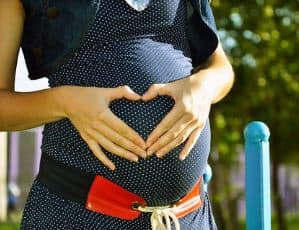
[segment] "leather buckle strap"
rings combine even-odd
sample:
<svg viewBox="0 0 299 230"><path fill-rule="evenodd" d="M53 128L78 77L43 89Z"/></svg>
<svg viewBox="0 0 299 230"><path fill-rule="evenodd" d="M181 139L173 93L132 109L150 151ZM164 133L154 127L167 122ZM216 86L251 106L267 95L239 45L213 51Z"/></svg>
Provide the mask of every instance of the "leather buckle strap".
<svg viewBox="0 0 299 230"><path fill-rule="evenodd" d="M98 212L115 217L128 220L133 220L139 217L142 211L146 209L150 212L150 208L153 210L160 207L148 207L146 202L143 198L127 190L105 178L99 175L96 175L92 184L89 191L85 205L86 208L92 211ZM200 188L202 180L202 176L194 186L191 191L176 203L164 207L166 208L170 208L177 218L180 218L196 210L202 206L202 200L200 194Z"/></svg>
<svg viewBox="0 0 299 230"><path fill-rule="evenodd" d="M141 197L125 189L100 175L96 175L87 195L87 199L85 205L86 208L92 211L98 212L103 214L128 220L133 220L139 217L141 213L131 208L133 203L137 202L146 205L145 200Z"/></svg>
<svg viewBox="0 0 299 230"><path fill-rule="evenodd" d="M201 176L190 192L189 192L181 199L176 203L174 204L172 209L175 215L179 218L183 217L191 212L192 212L202 207L203 203L203 197L201 197L201 187L203 177Z"/></svg>
<svg viewBox="0 0 299 230"><path fill-rule="evenodd" d="M140 196L129 191L117 184L100 175L96 175L82 170L80 168L68 165L55 159L51 156L43 152L41 158L39 172L36 178L50 190L66 199L74 201L81 204L88 210L119 218L129 220L133 220L139 217L144 207L147 211L156 210L165 208L173 213L179 219L203 206L203 200L201 196L203 193L202 183L203 177L201 176L192 189L183 197L178 201L165 207L148 207L145 199Z"/></svg>

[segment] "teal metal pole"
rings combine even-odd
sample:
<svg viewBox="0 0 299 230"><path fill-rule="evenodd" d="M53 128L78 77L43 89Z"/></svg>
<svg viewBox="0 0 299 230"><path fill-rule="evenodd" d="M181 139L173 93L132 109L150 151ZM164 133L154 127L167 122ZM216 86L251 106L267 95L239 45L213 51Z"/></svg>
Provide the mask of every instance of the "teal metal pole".
<svg viewBox="0 0 299 230"><path fill-rule="evenodd" d="M270 163L269 142L270 132L266 124L258 121L254 121L249 123L244 130L245 142L245 157L246 179L246 230L271 230L271 205L270 182Z"/></svg>
<svg viewBox="0 0 299 230"><path fill-rule="evenodd" d="M208 188L208 184L210 181L212 177L212 170L209 164L207 164L207 165L204 172L203 176L204 186L204 191L207 192Z"/></svg>

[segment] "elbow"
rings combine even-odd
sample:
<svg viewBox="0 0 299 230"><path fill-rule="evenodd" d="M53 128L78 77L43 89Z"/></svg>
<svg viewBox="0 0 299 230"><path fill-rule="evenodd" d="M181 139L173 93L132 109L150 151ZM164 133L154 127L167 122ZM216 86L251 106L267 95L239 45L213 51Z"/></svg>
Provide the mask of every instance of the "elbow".
<svg viewBox="0 0 299 230"><path fill-rule="evenodd" d="M228 84L230 90L233 86L235 81L235 73L233 69L233 67L229 60L227 60L228 64L227 62L227 72Z"/></svg>

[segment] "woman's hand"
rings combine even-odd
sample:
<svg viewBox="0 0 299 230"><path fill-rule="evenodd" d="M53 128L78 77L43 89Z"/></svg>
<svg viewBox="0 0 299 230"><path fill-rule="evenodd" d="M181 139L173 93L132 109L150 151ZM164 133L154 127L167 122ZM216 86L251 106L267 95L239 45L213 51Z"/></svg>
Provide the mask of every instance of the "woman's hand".
<svg viewBox="0 0 299 230"><path fill-rule="evenodd" d="M145 144L144 140L139 135L139 134L130 127L113 113L108 106L111 101L115 99L125 98L131 100L139 100L141 97L130 89L128 86L121 86L114 88L80 87L82 86L62 86L64 87L62 100L66 100L63 106L67 118L69 118L72 123L86 142L93 153L101 162L112 170L115 170L115 165L104 153L101 148L102 147L114 154L132 161L138 161L138 156L146 158Z"/></svg>
<svg viewBox="0 0 299 230"><path fill-rule="evenodd" d="M179 157L182 161L188 154L198 138L203 128L208 117L212 101L212 95L211 90L202 83L202 80L206 77L208 77L206 72L202 72L201 74L193 75L165 84L153 84L142 97L142 100L149 100L159 95L169 95L175 100L175 104L171 111L166 115L160 123L151 133L148 137L146 142L147 148L147 154L151 155L156 152L157 157L161 157L177 146L184 142L188 137L188 139Z"/></svg>
<svg viewBox="0 0 299 230"><path fill-rule="evenodd" d="M233 86L234 78L234 73L231 65L224 51L220 42L213 54L209 57L207 61L193 71L192 74L182 79L165 84L153 84L142 97L143 100L149 100L158 95L167 95L172 96L175 101L175 105L172 109L152 132L148 137L146 141L147 150L147 154L151 155L154 151L158 157L164 155L174 148L182 143L188 138L186 144L178 157L183 161L193 147L203 128L208 117L211 105L219 101L226 96Z"/></svg>

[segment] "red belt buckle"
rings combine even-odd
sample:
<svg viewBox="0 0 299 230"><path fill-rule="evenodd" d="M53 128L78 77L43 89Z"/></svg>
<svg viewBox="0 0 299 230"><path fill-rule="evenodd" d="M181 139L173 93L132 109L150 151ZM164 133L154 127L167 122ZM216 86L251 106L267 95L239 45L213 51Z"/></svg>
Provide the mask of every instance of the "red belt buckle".
<svg viewBox="0 0 299 230"><path fill-rule="evenodd" d="M103 214L128 220L133 220L139 217L141 213L140 211L136 211L131 208L133 203L136 202L146 205L145 200L141 197L127 190L107 179L99 175L96 175L88 192L87 199L85 204L85 208L92 211L98 212Z"/></svg>
<svg viewBox="0 0 299 230"><path fill-rule="evenodd" d="M127 220L133 220L139 217L141 213L141 211L133 209L131 206L137 203L138 205L147 206L146 201L141 197L129 191L107 179L99 175L96 175L88 192L87 199L85 204L85 208L92 211L119 218ZM172 209L175 215L179 218L183 217L191 212L196 210L202 206L203 204L200 194L200 188L202 177L200 178L189 193L173 205Z"/></svg>

